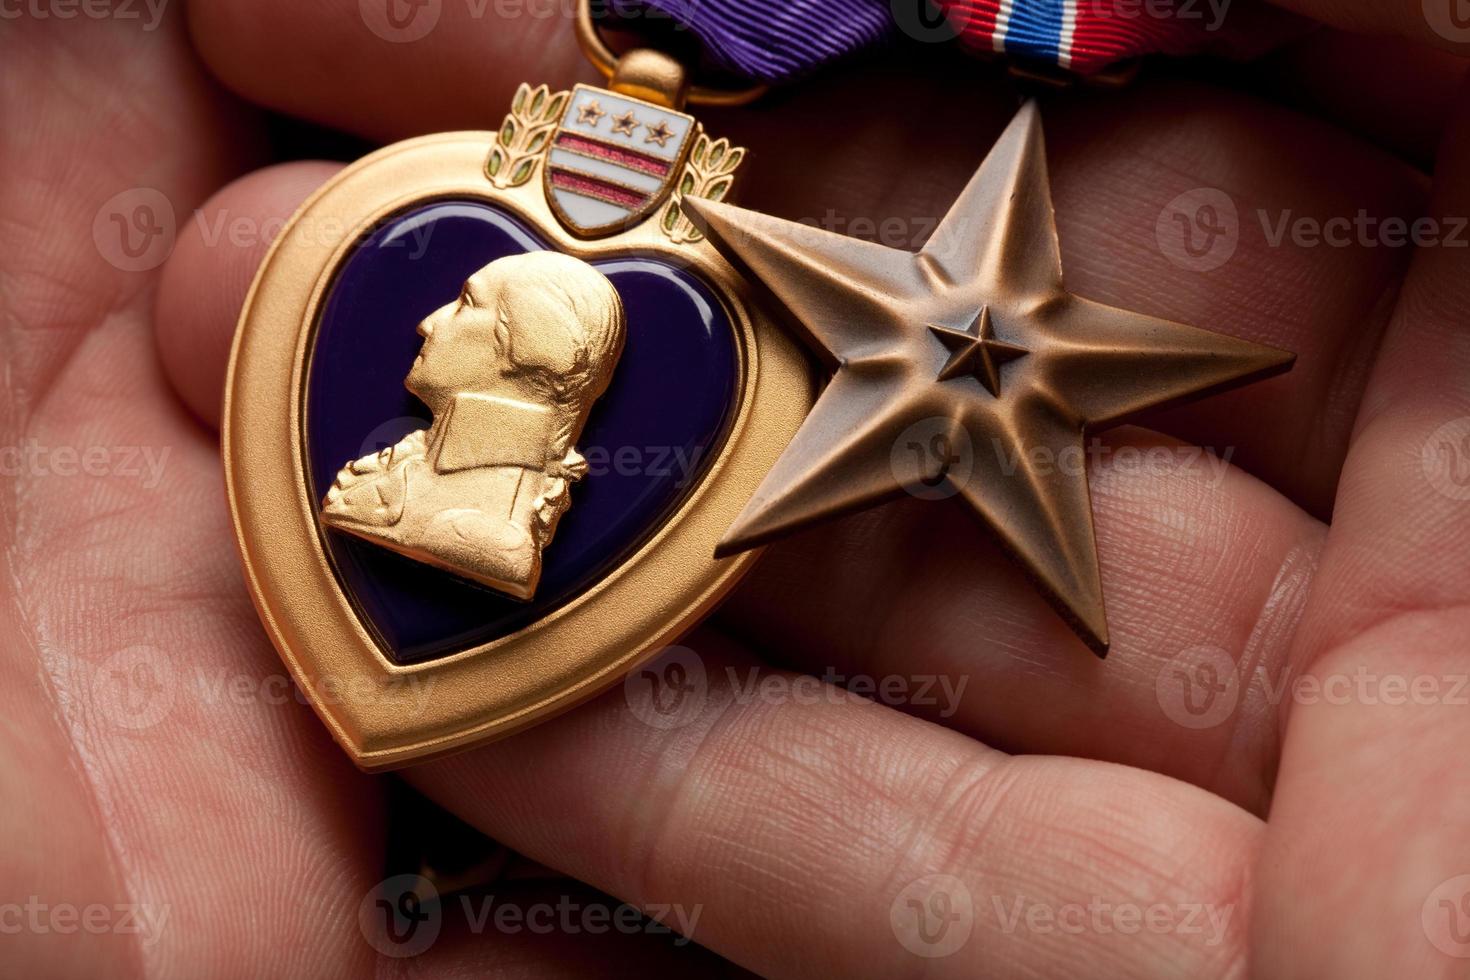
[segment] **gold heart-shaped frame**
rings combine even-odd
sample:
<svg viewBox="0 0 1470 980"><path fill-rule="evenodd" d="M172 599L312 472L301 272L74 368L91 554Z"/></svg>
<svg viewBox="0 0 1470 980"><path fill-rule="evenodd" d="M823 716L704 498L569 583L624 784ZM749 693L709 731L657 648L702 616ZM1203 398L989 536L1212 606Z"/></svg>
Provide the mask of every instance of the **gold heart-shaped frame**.
<svg viewBox="0 0 1470 980"><path fill-rule="evenodd" d="M350 166L309 199L281 232L249 292L232 352L223 417L222 443L228 498L248 585L268 634L297 683L343 748L364 770L383 770L515 732L590 698L680 636L709 611L756 559L753 552L715 561L714 547L789 441L813 402L813 381L807 362L794 343L751 302L746 285L705 240L676 243L652 219L615 236L592 241L575 238L553 217L538 179L502 189L487 179L485 163L498 138L493 133L467 132L431 136L390 146ZM683 265L699 273L722 298L736 330L742 370L734 422L702 480L641 547L590 588L529 626L487 644L430 662L401 666L388 658L363 623L335 573L306 476L303 387L320 309L337 270L368 231L399 212L440 199L482 200L529 224L550 246L583 259L642 254Z"/></svg>

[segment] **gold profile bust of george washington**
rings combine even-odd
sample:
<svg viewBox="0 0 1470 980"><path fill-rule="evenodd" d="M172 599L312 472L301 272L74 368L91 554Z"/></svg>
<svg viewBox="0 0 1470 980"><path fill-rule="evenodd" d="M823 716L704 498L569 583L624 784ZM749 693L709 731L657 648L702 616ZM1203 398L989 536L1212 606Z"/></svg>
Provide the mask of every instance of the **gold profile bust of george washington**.
<svg viewBox="0 0 1470 980"><path fill-rule="evenodd" d="M428 316L417 328L424 341L404 385L434 413L430 428L413 432L392 447L351 462L341 470L323 502L322 521L330 526L524 600L533 597L542 571L542 556L570 502L570 487L586 474L586 462L575 447L593 403L606 389L623 348L626 330L624 307L610 281L587 262L556 252L534 252L495 260L470 276L458 298Z"/></svg>

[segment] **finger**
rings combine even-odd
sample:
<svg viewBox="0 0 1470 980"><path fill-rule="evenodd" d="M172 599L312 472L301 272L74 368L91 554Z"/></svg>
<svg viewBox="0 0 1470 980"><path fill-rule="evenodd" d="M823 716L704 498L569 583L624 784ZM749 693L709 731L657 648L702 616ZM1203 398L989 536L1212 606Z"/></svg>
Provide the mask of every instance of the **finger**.
<svg viewBox="0 0 1470 980"><path fill-rule="evenodd" d="M1470 542L1470 335L1465 328L1465 310L1470 309L1470 250L1439 248L1419 251L1362 407L1319 577L1298 640L1308 672L1292 690L1295 700L1261 873L1265 888L1254 932L1263 945L1257 968L1266 976L1385 975L1391 970L1421 976L1461 976L1466 953L1464 913L1470 888L1470 797L1464 791L1470 716L1464 707L1470 661L1470 568L1463 559ZM1434 214L1443 223L1470 216L1470 116L1462 110L1448 135L1437 168ZM1325 900L1303 904L1288 897L1305 890ZM1328 935L1341 938L1331 943L1300 943L1299 937Z"/></svg>
<svg viewBox="0 0 1470 980"><path fill-rule="evenodd" d="M1273 0L1277 5L1352 33L1394 35L1433 45L1463 56L1470 55L1470 26L1456 0L1322 0Z"/></svg>
<svg viewBox="0 0 1470 980"><path fill-rule="evenodd" d="M11 572L30 639L16 651L39 659L20 691L34 692L38 672L66 713L49 719L72 743L92 805L104 815L99 830L129 907L142 916L144 957L160 971L209 976L245 958L285 974L300 971L310 948L360 965L369 952L353 934L323 929L284 911L301 899L327 908L353 908L366 891L382 844L376 788L348 765L294 689L262 633L243 588L219 486L218 449L179 410L157 369L145 315L138 312L113 318L85 344L50 388L46 409L31 417L29 431L37 446L105 450L110 469L63 479L45 471L17 486L24 535L14 546ZM241 901L263 902L262 918L240 917ZM250 847L272 856L252 862L240 857Z"/></svg>
<svg viewBox="0 0 1470 980"><path fill-rule="evenodd" d="M186 221L161 278L154 314L156 339L162 364L176 392L193 413L213 428L219 425L224 376L235 325L254 276L273 239L305 198L340 168L337 164L302 162L276 166L247 175L218 192Z"/></svg>
<svg viewBox="0 0 1470 980"><path fill-rule="evenodd" d="M789 688L793 676L762 671L708 630L693 639L706 683L686 683L681 706L639 682L506 742L408 771L410 780L497 839L633 903L701 908L696 937L712 949L765 976L907 975L927 965L929 976L1098 975L1147 975L1166 969L1188 976L1229 976L1243 967L1239 938L1247 885L1243 876L1260 830L1258 821L1209 794L1142 771L1063 759L1009 758L956 734L816 684ZM1142 929L1126 936L1110 925L1118 906L1156 904L1175 909L1189 904L1218 910L1216 934ZM941 891L963 919L917 918L942 905ZM1036 928L1034 908L1067 919L1067 926ZM1108 909L1103 927L1073 923L1095 906Z"/></svg>
<svg viewBox="0 0 1470 980"><path fill-rule="evenodd" d="M1089 97L1053 113L1048 124L1057 211L1069 288L1090 298L1292 350L1299 355L1290 375L1142 418L1141 423L1222 453L1233 446L1235 461L1320 517L1327 517L1358 399L1410 249L1382 239L1380 222L1391 218L1407 225L1423 208L1423 178L1403 163L1326 125L1246 97L1180 83L1139 87L1120 98ZM1322 238L1328 228L1345 234ZM1360 212L1372 220L1353 224ZM1324 160L1335 162L1324 176Z"/></svg>
<svg viewBox="0 0 1470 980"><path fill-rule="evenodd" d="M386 141L436 131L497 128L516 86L522 82L568 85L575 81L598 82L601 78L581 54L572 31L572 6L564 3L422 3L408 7L408 20L390 20L392 5L344 0L305 4L284 0L206 0L189 6L191 31L201 57L222 82L252 101L289 114Z"/></svg>
<svg viewBox="0 0 1470 980"><path fill-rule="evenodd" d="M178 5L168 5L154 31L127 16L55 18L7 10L0 31L0 114L12 126L0 149L0 338L1 442L29 453L22 466L7 458L0 500L0 616L5 623L0 738L7 817L2 879L6 900L32 906L21 936L6 905L4 972L75 975L120 972L208 977L241 969L293 976L318 959L352 970L368 963L358 940L295 909L340 907L362 895L381 841L375 786L350 767L291 690L244 596L219 486L218 450L181 412L160 374L147 315L176 207L182 212L230 177L254 149L236 143L235 106L219 97L188 49Z"/></svg>
<svg viewBox="0 0 1470 980"><path fill-rule="evenodd" d="M1258 813L1268 805L1279 743L1279 715L1266 686L1248 681L1282 675L1323 535L1323 527L1252 477L1190 447L1130 428L1095 446L1089 471L1113 647L1106 662L1092 657L973 516L946 502L910 500L771 547L754 573L722 610L720 622L785 665L877 694L881 700L1012 751L1082 756L1147 768L1197 784ZM1233 684L1216 699L1193 685L1199 670L1214 670Z"/></svg>
<svg viewBox="0 0 1470 980"><path fill-rule="evenodd" d="M1428 172L1470 62L1456 55L1407 39L1319 30L1263 60L1258 73L1269 85L1273 97L1331 120L1367 140L1383 146Z"/></svg>

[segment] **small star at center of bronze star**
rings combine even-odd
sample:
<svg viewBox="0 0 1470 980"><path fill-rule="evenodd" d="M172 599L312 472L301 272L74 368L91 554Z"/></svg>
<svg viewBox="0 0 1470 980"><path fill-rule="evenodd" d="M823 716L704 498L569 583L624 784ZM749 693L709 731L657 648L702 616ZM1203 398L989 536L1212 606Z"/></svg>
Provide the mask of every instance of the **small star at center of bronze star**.
<svg viewBox="0 0 1470 980"><path fill-rule="evenodd" d="M952 354L937 376L939 381L946 381L966 375L975 376L993 396L1001 396L999 366L1027 355L1029 351L1025 348L995 339L992 319L989 306L982 306L969 331L931 324L927 328Z"/></svg>

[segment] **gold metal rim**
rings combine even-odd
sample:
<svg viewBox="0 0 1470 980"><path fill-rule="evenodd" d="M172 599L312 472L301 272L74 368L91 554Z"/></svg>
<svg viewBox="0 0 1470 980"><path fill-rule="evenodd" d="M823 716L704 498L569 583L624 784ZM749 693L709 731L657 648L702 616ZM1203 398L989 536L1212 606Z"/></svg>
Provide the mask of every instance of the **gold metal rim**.
<svg viewBox="0 0 1470 980"><path fill-rule="evenodd" d="M602 38L593 20L590 0L578 0L575 22L576 36L583 53L605 78L612 79L618 68L619 57ZM699 106L734 107L747 105L763 97L770 90L768 85L759 84L739 89L729 89L696 85L689 88L687 94L687 104Z"/></svg>

